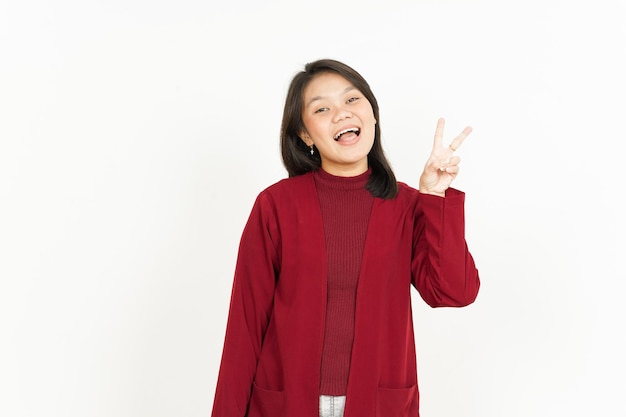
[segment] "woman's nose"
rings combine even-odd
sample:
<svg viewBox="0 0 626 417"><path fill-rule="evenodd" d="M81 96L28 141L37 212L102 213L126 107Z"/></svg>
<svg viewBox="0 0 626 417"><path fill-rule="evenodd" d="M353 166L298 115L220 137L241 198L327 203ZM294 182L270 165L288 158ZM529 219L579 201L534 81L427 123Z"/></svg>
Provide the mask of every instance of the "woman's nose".
<svg viewBox="0 0 626 417"><path fill-rule="evenodd" d="M335 117L335 123L339 122L347 118L348 118L352 117L352 113L351 111L342 109L338 111Z"/></svg>

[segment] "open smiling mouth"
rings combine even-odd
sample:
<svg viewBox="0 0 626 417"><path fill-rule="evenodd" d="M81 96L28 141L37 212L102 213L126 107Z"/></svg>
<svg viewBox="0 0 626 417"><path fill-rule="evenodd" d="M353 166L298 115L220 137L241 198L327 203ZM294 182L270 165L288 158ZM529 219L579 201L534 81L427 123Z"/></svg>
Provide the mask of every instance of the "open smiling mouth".
<svg viewBox="0 0 626 417"><path fill-rule="evenodd" d="M343 139L350 139L360 135L360 129L355 127L351 128L349 128L341 131L337 133L334 137L335 142L336 141L340 141L343 137Z"/></svg>

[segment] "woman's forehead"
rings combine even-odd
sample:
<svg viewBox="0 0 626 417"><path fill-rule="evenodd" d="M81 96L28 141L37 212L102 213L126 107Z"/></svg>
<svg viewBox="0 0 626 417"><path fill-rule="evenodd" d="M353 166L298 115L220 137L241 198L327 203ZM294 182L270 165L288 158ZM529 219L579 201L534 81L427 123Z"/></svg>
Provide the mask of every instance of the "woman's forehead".
<svg viewBox="0 0 626 417"><path fill-rule="evenodd" d="M304 95L305 103L317 99L330 98L338 95L342 95L352 90L356 90L356 87L349 81L341 75L334 73L324 73L315 76L306 87L304 91Z"/></svg>

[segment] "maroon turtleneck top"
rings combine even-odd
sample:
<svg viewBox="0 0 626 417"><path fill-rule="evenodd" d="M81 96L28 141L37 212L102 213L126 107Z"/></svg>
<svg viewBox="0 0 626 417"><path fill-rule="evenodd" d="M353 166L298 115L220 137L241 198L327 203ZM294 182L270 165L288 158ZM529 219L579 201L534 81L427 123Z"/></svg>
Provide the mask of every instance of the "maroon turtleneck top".
<svg viewBox="0 0 626 417"><path fill-rule="evenodd" d="M321 365L320 395L346 395L355 323L356 291L368 224L374 198L365 187L370 175L371 170L354 177L342 177L331 175L320 168L314 175L323 221L328 266L327 285L327 302L324 338Z"/></svg>

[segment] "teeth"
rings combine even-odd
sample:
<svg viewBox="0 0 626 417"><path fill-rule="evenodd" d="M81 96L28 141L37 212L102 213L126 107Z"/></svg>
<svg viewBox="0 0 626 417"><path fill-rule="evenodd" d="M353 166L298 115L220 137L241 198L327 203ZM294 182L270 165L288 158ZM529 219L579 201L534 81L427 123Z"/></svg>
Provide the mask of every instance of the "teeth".
<svg viewBox="0 0 626 417"><path fill-rule="evenodd" d="M334 140L339 140L340 137L344 134L349 132L353 132L358 134L360 131L360 129L356 128L350 128L343 130L336 134L334 138Z"/></svg>

